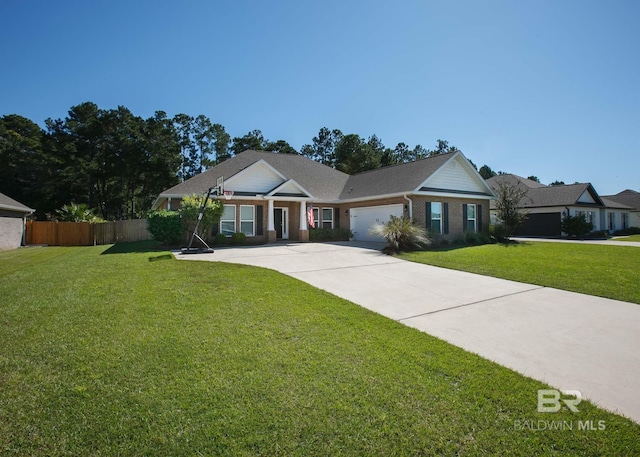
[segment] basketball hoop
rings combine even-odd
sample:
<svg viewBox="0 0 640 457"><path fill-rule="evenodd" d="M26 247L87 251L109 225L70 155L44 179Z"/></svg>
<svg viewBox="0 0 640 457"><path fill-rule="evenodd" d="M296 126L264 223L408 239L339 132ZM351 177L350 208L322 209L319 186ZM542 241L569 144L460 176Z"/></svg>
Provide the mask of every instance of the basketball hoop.
<svg viewBox="0 0 640 457"><path fill-rule="evenodd" d="M225 200L230 200L234 194L234 191L225 190L223 193Z"/></svg>

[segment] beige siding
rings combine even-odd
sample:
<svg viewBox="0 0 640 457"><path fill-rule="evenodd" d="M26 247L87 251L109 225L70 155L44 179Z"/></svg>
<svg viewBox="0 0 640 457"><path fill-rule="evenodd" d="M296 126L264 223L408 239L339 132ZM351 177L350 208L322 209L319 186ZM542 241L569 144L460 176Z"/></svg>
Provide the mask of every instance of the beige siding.
<svg viewBox="0 0 640 457"><path fill-rule="evenodd" d="M273 189L285 181L264 163L257 163L245 171L237 175L225 182L225 190L233 190L237 192L248 192L265 193Z"/></svg>
<svg viewBox="0 0 640 457"><path fill-rule="evenodd" d="M482 206L482 233L488 233L489 219L489 201L484 199L464 199L433 197L413 197L413 218L417 223L423 227L428 227L426 219L426 202L437 202L448 203L449 229L448 235L442 235L446 238L452 239L464 234L463 219L463 204L474 204Z"/></svg>
<svg viewBox="0 0 640 457"><path fill-rule="evenodd" d="M425 181L424 186L442 189L451 189L474 192L483 193L487 192L486 188L475 176L470 174L464 164L459 161L466 160L459 157L449 162L437 171L430 178Z"/></svg>

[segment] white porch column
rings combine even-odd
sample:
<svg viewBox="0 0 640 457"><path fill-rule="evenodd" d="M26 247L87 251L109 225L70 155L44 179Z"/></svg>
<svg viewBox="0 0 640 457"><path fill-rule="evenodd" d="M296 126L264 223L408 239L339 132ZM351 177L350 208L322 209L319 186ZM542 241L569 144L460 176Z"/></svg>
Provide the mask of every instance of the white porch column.
<svg viewBox="0 0 640 457"><path fill-rule="evenodd" d="M274 220L274 202L271 198L268 201L268 219L267 230L270 231L275 231Z"/></svg>
<svg viewBox="0 0 640 457"><path fill-rule="evenodd" d="M300 204L300 222L299 227L300 225L300 230L308 230L307 224L306 203L305 201L301 201Z"/></svg>

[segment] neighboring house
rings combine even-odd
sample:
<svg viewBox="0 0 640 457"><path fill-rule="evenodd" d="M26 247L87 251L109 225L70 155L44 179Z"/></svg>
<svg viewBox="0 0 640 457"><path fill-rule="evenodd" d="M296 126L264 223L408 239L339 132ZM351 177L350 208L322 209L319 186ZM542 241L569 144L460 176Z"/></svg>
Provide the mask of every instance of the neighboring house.
<svg viewBox="0 0 640 457"><path fill-rule="evenodd" d="M623 205L629 208L628 224L627 227L640 227L640 192L628 189L627 189L617 194L605 196L603 198ZM623 217L622 225L624 225L624 215Z"/></svg>
<svg viewBox="0 0 640 457"><path fill-rule="evenodd" d="M251 243L265 243L288 239L299 241L308 241L308 210L313 217L315 227L348 229L352 232L354 240L377 241L382 239L368 233L374 224L386 222L391 215L411 217L434 235L446 237L460 236L467 232L487 232L489 217L489 201L496 196L461 152L444 154L408 163L378 169L351 176L299 155L285 154L248 150L196 176L161 193L153 204L153 209L178 209L183 195L203 194L216 184L217 178L224 177L224 190L233 192L233 197L224 203L224 212L217 230L229 236L235 232L244 232Z"/></svg>
<svg viewBox="0 0 640 457"><path fill-rule="evenodd" d="M604 230L612 232L628 227L629 214L631 210L628 206L609 200L601 198L590 183L579 183L568 185L549 186L512 174L505 174L492 177L486 181L497 194L499 183L506 183L528 191L521 202L521 208L528 214L528 218L518 229L516 234L523 236L562 236L561 221L566 216L584 215L587 221L593 223L593 231L600 231ZM491 208L491 219L493 223L497 219L494 201Z"/></svg>
<svg viewBox="0 0 640 457"><path fill-rule="evenodd" d="M5 195L0 192L0 250L14 249L24 244L25 228L26 217L35 211Z"/></svg>

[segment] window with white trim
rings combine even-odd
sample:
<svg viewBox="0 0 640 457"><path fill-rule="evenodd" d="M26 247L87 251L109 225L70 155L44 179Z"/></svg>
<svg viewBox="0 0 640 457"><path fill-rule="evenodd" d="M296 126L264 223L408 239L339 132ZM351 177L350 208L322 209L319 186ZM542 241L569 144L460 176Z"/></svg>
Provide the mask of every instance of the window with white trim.
<svg viewBox="0 0 640 457"><path fill-rule="evenodd" d="M442 234L442 219L443 221L442 212L442 202L431 202L431 220L430 222L431 234L437 235Z"/></svg>
<svg viewBox="0 0 640 457"><path fill-rule="evenodd" d="M477 221L476 216L476 205L474 204L468 204L467 207L467 211L466 230L470 232L476 232L476 225Z"/></svg>
<svg viewBox="0 0 640 457"><path fill-rule="evenodd" d="M244 233L246 236L251 237L255 236L255 205L240 205L240 232Z"/></svg>
<svg viewBox="0 0 640 457"><path fill-rule="evenodd" d="M609 212L608 217L608 228L610 232L613 232L615 229L615 213L613 212Z"/></svg>
<svg viewBox="0 0 640 457"><path fill-rule="evenodd" d="M319 208L313 208L313 214L314 224L314 228L319 228Z"/></svg>
<svg viewBox="0 0 640 457"><path fill-rule="evenodd" d="M220 221L220 233L222 233L226 236L232 236L236 231L236 205L224 205L224 209Z"/></svg>
<svg viewBox="0 0 640 457"><path fill-rule="evenodd" d="M622 213L622 229L624 230L629 228L629 213Z"/></svg>
<svg viewBox="0 0 640 457"><path fill-rule="evenodd" d="M334 214L333 208L322 208L322 228L326 228L331 229L333 228L333 212Z"/></svg>
<svg viewBox="0 0 640 457"><path fill-rule="evenodd" d="M592 211L587 211L586 214L586 221L593 224L594 220L594 212Z"/></svg>

